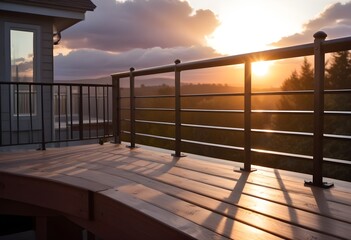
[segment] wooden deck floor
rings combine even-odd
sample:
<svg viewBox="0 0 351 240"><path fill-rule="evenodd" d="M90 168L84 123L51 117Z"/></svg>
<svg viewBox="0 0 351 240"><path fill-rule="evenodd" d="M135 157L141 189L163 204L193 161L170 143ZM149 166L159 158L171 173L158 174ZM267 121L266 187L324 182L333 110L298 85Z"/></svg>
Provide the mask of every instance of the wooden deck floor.
<svg viewBox="0 0 351 240"><path fill-rule="evenodd" d="M119 239L266 239L351 239L351 183L335 181L336 186L328 190L303 186L303 180L311 177L305 175L273 169L259 168L257 172L249 173L235 171L241 164L214 159L208 159L191 157L173 158L169 153L143 148L131 150L122 145L104 144L62 148L43 151L30 151L14 153L0 153L0 198L3 207L0 211L5 212L9 205L8 200L25 203L34 207L38 206L47 210L52 210L61 214L104 239L116 239L116 236L123 236Z"/></svg>

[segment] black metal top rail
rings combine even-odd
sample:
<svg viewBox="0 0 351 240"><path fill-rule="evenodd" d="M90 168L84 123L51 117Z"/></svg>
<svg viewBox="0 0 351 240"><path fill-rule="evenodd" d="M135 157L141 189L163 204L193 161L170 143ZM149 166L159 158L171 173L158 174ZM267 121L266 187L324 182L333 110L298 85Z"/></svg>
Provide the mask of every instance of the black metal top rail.
<svg viewBox="0 0 351 240"><path fill-rule="evenodd" d="M238 55L223 57L202 60L187 62L183 63L175 61L178 71L194 70L199 69L217 67L231 65L242 64L246 62L277 60L312 55L314 54L314 50L315 44L312 43L308 44L294 46L250 53ZM340 51L350 50L351 42L351 37L345 37L345 38L323 41L323 52L328 53ZM134 76L142 76L163 73L174 72L174 64L170 64L168 65L160 66L142 69L135 70L134 68L131 68ZM122 72L111 74L112 77L118 78L122 78L129 77L131 71Z"/></svg>

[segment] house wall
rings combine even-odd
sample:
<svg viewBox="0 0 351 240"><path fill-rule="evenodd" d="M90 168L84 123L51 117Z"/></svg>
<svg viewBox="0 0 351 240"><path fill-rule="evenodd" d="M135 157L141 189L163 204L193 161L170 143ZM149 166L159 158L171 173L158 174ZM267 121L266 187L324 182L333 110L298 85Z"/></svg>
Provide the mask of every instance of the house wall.
<svg viewBox="0 0 351 240"><path fill-rule="evenodd" d="M23 24L39 26L39 39L37 55L39 68L38 67L37 76L35 82L49 83L53 83L53 19L49 17L38 16L30 14L16 13L12 12L0 11L0 82L9 82L10 80L9 66L10 57L6 49L10 46L5 46L8 41L8 33L6 33L6 23ZM35 141L41 139L42 125L42 115L41 106L40 87L37 88L37 106L38 110L36 116L33 116L32 121L29 117L21 116L19 117L13 116L11 107L9 94L12 90L6 85L1 85L0 105L0 129L1 133L0 146L3 145L8 144L11 138L13 143L25 142L29 139L33 139ZM51 90L48 86L43 89L44 96L43 103L43 110L45 126L45 138L48 139L52 137L53 131L51 128L53 119L52 112L52 95ZM33 130L30 134L29 130Z"/></svg>

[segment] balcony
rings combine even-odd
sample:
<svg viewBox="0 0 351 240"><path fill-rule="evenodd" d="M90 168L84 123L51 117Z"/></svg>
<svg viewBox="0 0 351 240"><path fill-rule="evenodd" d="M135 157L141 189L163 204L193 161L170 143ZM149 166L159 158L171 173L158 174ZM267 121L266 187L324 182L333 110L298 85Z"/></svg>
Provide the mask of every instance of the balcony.
<svg viewBox="0 0 351 240"><path fill-rule="evenodd" d="M28 85L29 96L35 95L40 103L45 103L44 99L74 99L76 94L76 101L60 100L53 104L56 117L52 119L39 113L46 113L44 104L39 104L35 115L29 108L29 123L34 116L41 116L39 123L42 127L38 139L29 143L41 144L43 150L48 145L62 141L77 141L112 138L114 143L97 144L58 148L49 148L45 151L2 152L0 164L0 213L35 216L37 239L67 238L80 235L78 239L98 237L104 239L233 239L350 239L349 232L351 225L351 185L340 173L349 173L350 159L326 155L323 150L329 141L340 141L349 145L350 135L332 131L327 122L330 117L349 119L350 109L328 109L326 105L330 96L351 95L351 89L324 89L325 63L325 53L350 50L351 38L324 41L323 34L319 33L311 44L228 57L185 63L178 61L171 65L113 74L112 90L103 90L103 108L93 104L98 94L91 97L90 87L77 86L76 91L69 87L40 85L35 92ZM265 61L308 56L314 56L314 89L257 92L253 90L251 71L252 62L258 59ZM187 93L183 91L181 75L185 72L244 63L243 91L219 93ZM252 104L255 97L307 95L314 103L311 109L258 109ZM307 116L313 127L311 131L260 128L255 125L257 115L283 115L292 120L293 116ZM143 76L162 74L172 74L175 86L156 95L136 86L136 81ZM283 151L256 144L261 134L269 140L277 136L280 144L285 137L296 138L298 142L309 143L310 153L294 152L292 147ZM236 97L243 99L237 109L209 108L197 108L191 105L198 98L223 98L227 102ZM17 106L10 129L12 141L7 137L2 137L2 142L8 141L7 146L22 143L18 123L24 108ZM9 103L20 103L19 84L12 86L16 100ZM226 118L243 120L232 124L222 124ZM74 227L64 233L57 229L74 223ZM47 118L52 126L47 134ZM128 81L128 88L122 86L122 81ZM64 110L60 105L73 106ZM76 118L73 108L77 104ZM91 114L91 109L97 109L96 113ZM208 115L216 116L209 121ZM2 121L7 117L2 113ZM109 132L112 123L113 132ZM148 100L158 105L153 106ZM104 117L99 118L99 111Z"/></svg>

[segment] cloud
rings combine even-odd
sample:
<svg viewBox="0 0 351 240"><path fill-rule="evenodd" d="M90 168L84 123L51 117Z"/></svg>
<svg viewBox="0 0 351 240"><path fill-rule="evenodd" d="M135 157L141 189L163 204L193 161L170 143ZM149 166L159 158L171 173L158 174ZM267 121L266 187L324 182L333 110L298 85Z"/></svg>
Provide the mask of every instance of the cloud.
<svg viewBox="0 0 351 240"><path fill-rule="evenodd" d="M280 40L272 45L280 47L283 46L288 46L305 43L313 41L313 34L318 31L323 31L327 33L329 39L343 37L351 35L351 2L343 4L339 3L334 4L330 6L322 13L316 18L308 22L304 25L304 29L302 33L297 33L293 35L285 37Z"/></svg>
<svg viewBox="0 0 351 240"><path fill-rule="evenodd" d="M214 57L218 56L212 48L201 46L189 47L163 48L157 47L146 49L135 49L120 53L114 53L101 50L91 49L79 49L71 52L65 56L61 54L55 57L55 80L69 80L91 78L95 78L109 75L116 72L123 71L127 71L131 66L137 69L161 65L171 64L178 58L184 61Z"/></svg>
<svg viewBox="0 0 351 240"><path fill-rule="evenodd" d="M62 33L63 39L62 44L66 47L73 49L82 48L89 48L117 52L125 51L137 48L151 48L155 47L168 48L183 46L188 47L196 45L205 45L205 37L213 32L219 23L213 12L209 10L198 10L194 13L187 1L173 0L140 0L119 2L115 0L105 0L96 2L97 7L94 12L88 13L86 19L82 22Z"/></svg>

